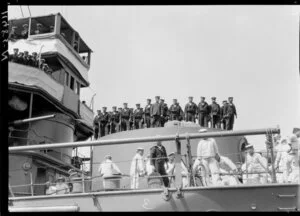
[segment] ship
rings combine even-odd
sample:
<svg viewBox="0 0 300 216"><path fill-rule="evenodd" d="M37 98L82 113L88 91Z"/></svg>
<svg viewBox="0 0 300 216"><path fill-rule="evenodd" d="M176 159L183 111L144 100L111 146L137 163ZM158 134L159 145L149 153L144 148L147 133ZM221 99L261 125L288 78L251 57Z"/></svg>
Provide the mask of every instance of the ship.
<svg viewBox="0 0 300 216"><path fill-rule="evenodd" d="M48 73L40 69L14 62L9 61L9 104L9 201L8 206L10 212L93 211L230 211L299 211L300 207L299 197L300 187L299 183L277 183L275 169L270 170L270 180L265 184L240 184L232 186L224 185L216 186L208 185L204 182L202 177L192 173L192 164L195 157L197 145L200 139L209 137L216 139L220 155L225 155L236 164L243 164L245 159L242 153L247 143L247 136L265 135L269 144L270 159L274 161L273 148L273 136L280 133L280 128L270 128L226 131L221 129L203 128L193 122L175 121L167 122L164 127L154 128L147 128L118 132L104 136L96 140L92 140L94 111L80 100L80 89L89 86L88 75L91 59L91 50L76 31L71 27L60 13L43 16L11 20L9 27L16 26L20 29L22 25L28 24L29 28L28 38L9 40L9 53L13 54L13 49L17 48L21 51L37 52L40 59L45 59L53 71ZM180 168L175 170L175 184L167 189L160 184L152 184L157 177L150 178L146 176L140 179L140 185L138 189L130 189L130 164L137 148L141 147L145 149L145 155L149 154L150 148L155 145L158 141L162 142L168 152L175 152L176 167L181 167L182 160L186 165L191 176L187 187L182 187L182 177ZM65 177L73 186L73 190L66 194L46 195L46 182L51 182L60 177ZM98 169L104 158L109 153L122 172L122 175L112 176L110 180L99 176ZM91 147L91 157L83 158L72 154L73 150L82 147ZM35 27L38 22L45 28L42 34L35 34ZM82 167L84 160L90 164L89 172L84 171ZM78 178L71 178L69 170L78 173ZM199 133L199 129L206 129L207 133ZM107 182L105 188L103 181Z"/></svg>

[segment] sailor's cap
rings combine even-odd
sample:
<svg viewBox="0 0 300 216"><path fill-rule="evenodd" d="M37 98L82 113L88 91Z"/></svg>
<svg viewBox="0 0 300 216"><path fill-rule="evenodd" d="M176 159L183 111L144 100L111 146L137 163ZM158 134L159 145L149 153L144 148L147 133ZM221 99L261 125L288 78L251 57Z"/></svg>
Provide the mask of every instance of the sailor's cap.
<svg viewBox="0 0 300 216"><path fill-rule="evenodd" d="M173 101L177 101L177 99L173 99Z"/></svg>
<svg viewBox="0 0 300 216"><path fill-rule="evenodd" d="M37 23L36 26L42 26L42 24L41 23Z"/></svg>
<svg viewBox="0 0 300 216"><path fill-rule="evenodd" d="M123 105L128 105L128 103L124 102Z"/></svg>
<svg viewBox="0 0 300 216"><path fill-rule="evenodd" d="M108 108L104 106L104 107L101 108L106 109Z"/></svg>
<svg viewBox="0 0 300 216"><path fill-rule="evenodd" d="M223 103L227 103L227 100L223 100Z"/></svg>
<svg viewBox="0 0 300 216"><path fill-rule="evenodd" d="M48 67L48 64L44 63L43 65Z"/></svg>
<svg viewBox="0 0 300 216"><path fill-rule="evenodd" d="M25 54L23 52L19 52L19 54Z"/></svg>
<svg viewBox="0 0 300 216"><path fill-rule="evenodd" d="M32 55L37 55L37 52L32 52Z"/></svg>
<svg viewBox="0 0 300 216"><path fill-rule="evenodd" d="M123 108L120 107L117 109L121 110Z"/></svg>
<svg viewBox="0 0 300 216"><path fill-rule="evenodd" d="M28 27L28 24L23 24L23 27Z"/></svg>
<svg viewBox="0 0 300 216"><path fill-rule="evenodd" d="M203 128L198 131L200 133L208 132L206 131L208 130Z"/></svg>
<svg viewBox="0 0 300 216"><path fill-rule="evenodd" d="M104 159L111 159L113 157L110 155L105 155Z"/></svg>
<svg viewBox="0 0 300 216"><path fill-rule="evenodd" d="M97 110L97 112L101 112L101 110Z"/></svg>
<svg viewBox="0 0 300 216"><path fill-rule="evenodd" d="M29 52L28 51L24 51L24 55L26 52L28 55Z"/></svg>
<svg viewBox="0 0 300 216"><path fill-rule="evenodd" d="M112 106L113 110L114 109L118 108L116 106Z"/></svg>
<svg viewBox="0 0 300 216"><path fill-rule="evenodd" d="M215 100L216 100L216 97L213 97L210 99Z"/></svg>
<svg viewBox="0 0 300 216"><path fill-rule="evenodd" d="M253 144L248 143L245 147L245 149L249 149L254 147Z"/></svg>
<svg viewBox="0 0 300 216"><path fill-rule="evenodd" d="M151 101L152 100L148 98L147 101Z"/></svg>
<svg viewBox="0 0 300 216"><path fill-rule="evenodd" d="M205 99L205 97L203 96L199 97L202 99Z"/></svg>
<svg viewBox="0 0 300 216"><path fill-rule="evenodd" d="M164 101L164 99L162 98L159 99L162 101Z"/></svg>
<svg viewBox="0 0 300 216"><path fill-rule="evenodd" d="M233 97L228 97L228 99L233 99Z"/></svg>
<svg viewBox="0 0 300 216"><path fill-rule="evenodd" d="M60 180L65 181L65 178L61 176L60 176L55 180L58 181Z"/></svg>
<svg viewBox="0 0 300 216"><path fill-rule="evenodd" d="M193 96L189 96L188 98L192 98L193 100Z"/></svg>
<svg viewBox="0 0 300 216"><path fill-rule="evenodd" d="M160 97L161 96L156 96L154 97L159 99Z"/></svg>
<svg viewBox="0 0 300 216"><path fill-rule="evenodd" d="M140 106L140 103L137 103L136 106Z"/></svg>
<svg viewBox="0 0 300 216"><path fill-rule="evenodd" d="M176 155L175 154L175 152L171 152L168 156Z"/></svg>
<svg viewBox="0 0 300 216"><path fill-rule="evenodd" d="M138 146L137 151L141 150L139 151L144 151L144 148L140 147L139 148Z"/></svg>
<svg viewBox="0 0 300 216"><path fill-rule="evenodd" d="M20 50L17 48L12 49L15 51L16 50Z"/></svg>
<svg viewBox="0 0 300 216"><path fill-rule="evenodd" d="M45 59L41 59L41 61L45 61Z"/></svg>
<svg viewBox="0 0 300 216"><path fill-rule="evenodd" d="M12 29L16 29L18 27L16 26L12 26Z"/></svg>

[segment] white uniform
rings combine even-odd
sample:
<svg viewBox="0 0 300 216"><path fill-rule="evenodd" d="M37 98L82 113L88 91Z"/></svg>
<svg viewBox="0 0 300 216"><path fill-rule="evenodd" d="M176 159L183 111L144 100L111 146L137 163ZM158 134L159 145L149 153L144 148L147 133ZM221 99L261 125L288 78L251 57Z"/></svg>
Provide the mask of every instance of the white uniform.
<svg viewBox="0 0 300 216"><path fill-rule="evenodd" d="M279 144L280 145L276 146L277 148L277 152L276 156L275 163L274 162L275 167L278 167L278 171L281 173L276 173L276 178L278 183L282 183L287 182L288 177L288 173L287 170L289 170L284 168L287 167L283 165L287 163L286 162L288 157L288 151L290 150L290 146L287 144Z"/></svg>
<svg viewBox="0 0 300 216"><path fill-rule="evenodd" d="M285 160L284 161L284 172L283 174L285 182L298 183L299 183L299 174L300 170L299 165L299 154L300 144L299 139L295 139L297 140L291 144L292 148L291 148L292 150L288 152L288 154Z"/></svg>
<svg viewBox="0 0 300 216"><path fill-rule="evenodd" d="M137 153L133 158L131 164L130 172L131 180L131 189L137 189L139 186L139 176L140 176L144 175L145 171L144 170L144 164L143 157L141 155Z"/></svg>
<svg viewBox="0 0 300 216"><path fill-rule="evenodd" d="M115 174L121 174L121 171L120 170L115 163L111 162L113 161L109 159L106 159L105 161L101 163L98 169L98 171L100 174L100 176L104 177L111 176ZM103 181L103 186L105 189L105 181Z"/></svg>
<svg viewBox="0 0 300 216"><path fill-rule="evenodd" d="M67 184L63 182L64 183L57 183L56 186L56 194L64 194L69 193L69 188Z"/></svg>
<svg viewBox="0 0 300 216"><path fill-rule="evenodd" d="M56 190L57 190L55 186L51 185L46 189L46 195L55 195L56 194Z"/></svg>
<svg viewBox="0 0 300 216"><path fill-rule="evenodd" d="M254 153L252 156L248 153L246 156L246 168L251 174L248 174L247 184L248 183L252 183L256 184L260 183L265 184L267 181L267 173L258 173L252 174L254 172L266 172L267 165L266 163L267 161L258 153Z"/></svg>
<svg viewBox="0 0 300 216"><path fill-rule="evenodd" d="M199 141L197 149L197 156L198 160L194 161L196 162L198 161L202 163L206 170L205 172L205 176L206 182L210 182L209 173L211 173L212 179L212 184L215 185L221 185L219 173L220 172L218 163L216 159L215 158L216 154L218 154L218 150L217 145L214 139L213 138L209 138L207 139L203 139Z"/></svg>
<svg viewBox="0 0 300 216"><path fill-rule="evenodd" d="M148 176L153 172L153 166L151 166L150 161L150 159L148 159L145 166L146 168L146 172Z"/></svg>
<svg viewBox="0 0 300 216"><path fill-rule="evenodd" d="M182 161L181 162L181 166L182 172L181 170L182 180L182 187L187 187L189 185L188 176L188 171L186 167ZM172 163L170 162L169 162L164 165L167 175L175 175L176 170L176 166L175 159ZM174 183L174 177L169 177L171 187L175 187Z"/></svg>
<svg viewBox="0 0 300 216"><path fill-rule="evenodd" d="M237 168L236 166L228 157L220 156L220 160L219 165L220 169L220 173L226 174L230 173L235 170L237 170ZM236 176L229 175L222 175L222 183L225 185L236 185L240 183Z"/></svg>

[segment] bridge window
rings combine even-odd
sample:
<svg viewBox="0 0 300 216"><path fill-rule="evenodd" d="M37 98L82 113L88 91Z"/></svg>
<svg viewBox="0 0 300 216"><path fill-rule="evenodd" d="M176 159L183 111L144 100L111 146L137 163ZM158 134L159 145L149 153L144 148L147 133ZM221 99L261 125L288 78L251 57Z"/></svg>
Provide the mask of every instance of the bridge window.
<svg viewBox="0 0 300 216"><path fill-rule="evenodd" d="M69 73L65 71L65 85L68 86L69 86Z"/></svg>
<svg viewBox="0 0 300 216"><path fill-rule="evenodd" d="M74 91L75 84L75 80L73 76L71 76L70 84L70 88Z"/></svg>
<svg viewBox="0 0 300 216"><path fill-rule="evenodd" d="M53 15L49 16L31 18L30 31L30 35L36 35L50 33L54 33L55 29L55 16Z"/></svg>

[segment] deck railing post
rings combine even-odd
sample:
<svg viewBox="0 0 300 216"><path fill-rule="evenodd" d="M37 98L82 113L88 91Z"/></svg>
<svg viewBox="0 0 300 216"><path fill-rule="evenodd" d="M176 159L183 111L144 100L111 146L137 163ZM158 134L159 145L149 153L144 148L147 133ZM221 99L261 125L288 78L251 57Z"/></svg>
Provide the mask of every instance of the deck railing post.
<svg viewBox="0 0 300 216"><path fill-rule="evenodd" d="M32 172L29 172L30 176L30 186L31 192L31 196L34 196L33 181Z"/></svg>

